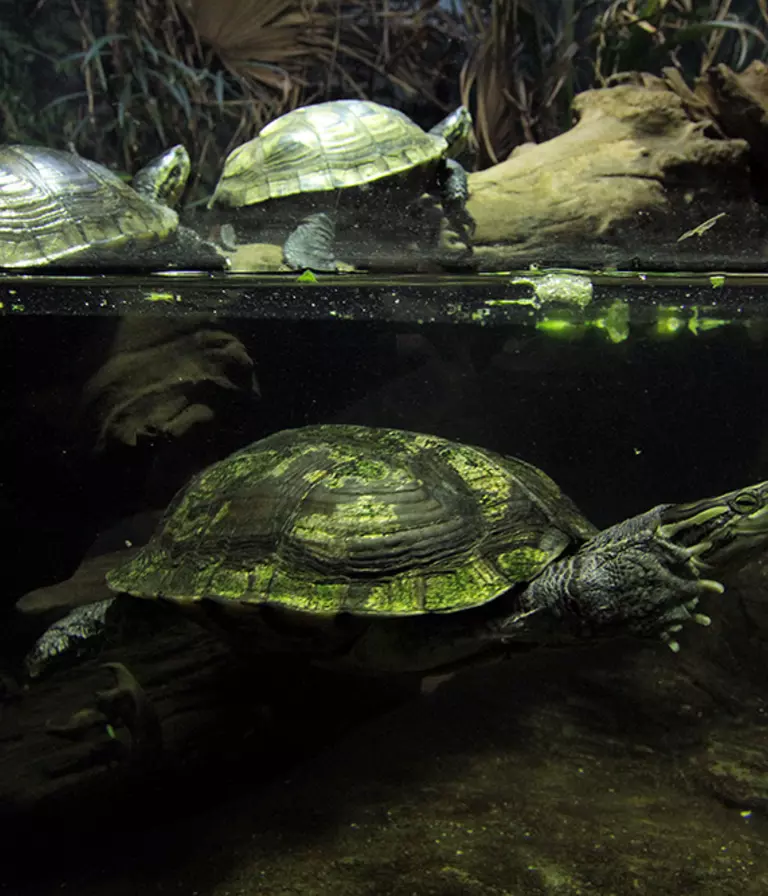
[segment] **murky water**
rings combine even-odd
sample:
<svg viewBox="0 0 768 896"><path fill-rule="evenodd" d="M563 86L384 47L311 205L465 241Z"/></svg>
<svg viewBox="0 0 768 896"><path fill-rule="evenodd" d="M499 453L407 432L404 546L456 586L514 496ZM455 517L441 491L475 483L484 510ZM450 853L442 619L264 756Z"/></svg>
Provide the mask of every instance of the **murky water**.
<svg viewBox="0 0 768 896"><path fill-rule="evenodd" d="M596 526L604 527L660 503L700 499L767 478L764 383L768 379L766 281L760 275L578 274L533 272L434 280L267 277L13 278L2 282L5 565L1 666L8 679L0 723L7 758L0 762L0 800L7 822L56 856L41 879L30 867L0 873L5 893L151 893L250 894L762 893L768 884L764 855L765 747L761 670L766 632L743 608L760 604L760 576L735 590L740 596L710 631L688 633L681 658L655 645L516 658L510 667L475 670L419 696L360 691L345 680L290 681L271 702L260 692L251 703L252 679L223 648L188 632L163 634L154 653L132 647L141 682L156 703L180 701L163 722L179 734L169 774L127 769L121 757L92 753L81 768L60 764L46 726L60 722L55 709L109 684L98 662L126 658L120 648L48 680L18 687L21 660L42 628L42 619L15 614L14 602L30 591L68 579L84 560L146 541L161 510L196 471L255 440L285 428L334 422L417 430L520 457L547 471ZM742 726L737 755L727 747L734 718ZM68 842L80 832L97 856Z"/></svg>

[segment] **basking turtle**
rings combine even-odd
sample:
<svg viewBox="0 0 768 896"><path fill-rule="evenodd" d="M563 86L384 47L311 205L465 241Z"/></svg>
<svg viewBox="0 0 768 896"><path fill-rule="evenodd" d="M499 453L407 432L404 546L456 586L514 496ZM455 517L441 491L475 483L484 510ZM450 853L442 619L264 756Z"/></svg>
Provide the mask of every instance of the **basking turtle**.
<svg viewBox="0 0 768 896"><path fill-rule="evenodd" d="M171 208L183 192L190 170L190 158L184 146L174 146L137 173L130 187L106 167L69 152L34 146L7 145L0 147L0 269L35 269L51 266L63 268L172 268L221 269L227 266L226 258L189 228L180 226L177 213Z"/></svg>
<svg viewBox="0 0 768 896"><path fill-rule="evenodd" d="M253 652L300 653L315 663L376 673L438 671L504 652L516 644L550 644L611 635L659 636L676 650L675 634L687 621L710 622L694 610L701 596L724 589L704 572L768 540L768 481L696 503L661 505L600 532L589 523L547 475L524 461L425 434L348 425L317 425L278 433L246 447L198 474L172 501L151 540L133 558L107 575L109 587L120 594L164 601L201 613L216 626L244 638ZM104 631L115 597L74 611L42 635L29 659L34 669Z"/></svg>
<svg viewBox="0 0 768 896"><path fill-rule="evenodd" d="M381 223L389 216L395 226L407 203L426 193L437 193L446 216L467 244L471 219L465 209L468 192L467 174L455 157L465 148L473 127L469 112L461 106L427 133L398 110L367 101L343 100L299 108L266 125L256 138L235 149L227 159L210 204L249 210L248 218L258 213L270 221L286 221L293 229L283 245L284 261L292 268L334 272L338 267L334 249L337 222L343 214L352 225L364 217Z"/></svg>

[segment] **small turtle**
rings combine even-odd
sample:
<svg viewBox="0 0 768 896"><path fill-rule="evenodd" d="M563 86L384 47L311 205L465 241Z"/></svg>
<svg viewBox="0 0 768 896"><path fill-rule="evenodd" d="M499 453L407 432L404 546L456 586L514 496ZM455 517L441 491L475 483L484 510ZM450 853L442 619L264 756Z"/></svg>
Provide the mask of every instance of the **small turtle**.
<svg viewBox="0 0 768 896"><path fill-rule="evenodd" d="M676 650L675 633L689 620L708 625L709 618L695 612L699 598L724 589L704 573L768 541L768 481L695 503L661 505L599 532L544 473L524 461L430 435L349 425L317 425L276 433L199 472L173 499L150 542L131 559L107 575L108 587L122 595L166 602L192 611L245 642L252 652L299 654L320 665L373 673L434 672L501 655L517 645L566 643L613 635L659 636ZM42 635L28 661L38 668L102 632L116 597L75 610Z"/></svg>
<svg viewBox="0 0 768 896"><path fill-rule="evenodd" d="M427 133L398 110L365 100L341 100L299 108L266 125L256 138L235 149L227 159L210 204L248 210L274 220L286 220L293 229L283 245L284 259L290 268L335 271L338 267L334 249L337 222L343 211L349 224L364 218L380 221L400 216L408 203L426 192L439 195L445 215L461 236L466 249L471 220L464 206L468 197L467 174L455 157L466 147L473 126L468 110L461 106Z"/></svg>
<svg viewBox="0 0 768 896"><path fill-rule="evenodd" d="M69 152L34 146L7 145L0 147L0 268L12 269L63 268L170 268L221 269L227 267L227 259L190 229L179 225L178 215L171 207L183 192L190 170L190 159L185 147L178 145L164 153L136 174L130 187L106 167Z"/></svg>

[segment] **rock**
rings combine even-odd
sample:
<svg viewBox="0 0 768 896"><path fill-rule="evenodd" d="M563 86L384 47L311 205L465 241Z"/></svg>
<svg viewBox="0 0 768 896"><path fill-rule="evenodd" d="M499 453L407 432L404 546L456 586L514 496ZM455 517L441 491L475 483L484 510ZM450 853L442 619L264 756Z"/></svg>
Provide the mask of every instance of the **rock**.
<svg viewBox="0 0 768 896"><path fill-rule="evenodd" d="M768 719L763 726L751 725L746 728L717 732L711 737L703 751L691 759L703 784L728 807L742 810L747 818L752 811L768 816L768 751L765 746L768 741Z"/></svg>
<svg viewBox="0 0 768 896"><path fill-rule="evenodd" d="M234 252L231 263L231 270L235 272L261 271L266 272L275 272L284 270L281 246L267 243L253 243L240 246Z"/></svg>

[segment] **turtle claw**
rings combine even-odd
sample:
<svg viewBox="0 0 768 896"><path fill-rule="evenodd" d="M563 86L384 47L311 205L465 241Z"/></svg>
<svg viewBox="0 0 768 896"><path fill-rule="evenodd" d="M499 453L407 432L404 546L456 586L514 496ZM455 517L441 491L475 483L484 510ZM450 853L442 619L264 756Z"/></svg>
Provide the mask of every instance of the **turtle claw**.
<svg viewBox="0 0 768 896"><path fill-rule="evenodd" d="M723 594L725 590L725 588L723 584L715 580L699 579L698 584L701 589L712 593Z"/></svg>
<svg viewBox="0 0 768 896"><path fill-rule="evenodd" d="M680 652L680 643L675 639L674 635L685 628L685 623L692 622L702 626L709 626L712 621L708 615L701 613L694 612L699 602L699 598L694 598L680 605L677 609L668 615L668 622L675 618L682 621L667 624L660 633L661 640L675 653ZM697 584L705 590L721 594L724 590L723 586L718 582L710 580L698 580Z"/></svg>
<svg viewBox="0 0 768 896"><path fill-rule="evenodd" d="M661 640L675 653L679 652L680 648L680 643L672 636L683 629L683 624L674 624L665 629L660 635Z"/></svg>
<svg viewBox="0 0 768 896"><path fill-rule="evenodd" d="M680 645L678 641L674 639L670 633L670 630L664 630L660 635L661 640L666 643L669 648L675 653L678 653L680 649ZM676 629L678 627L672 627Z"/></svg>

